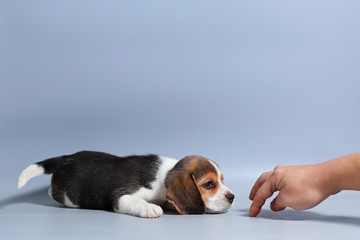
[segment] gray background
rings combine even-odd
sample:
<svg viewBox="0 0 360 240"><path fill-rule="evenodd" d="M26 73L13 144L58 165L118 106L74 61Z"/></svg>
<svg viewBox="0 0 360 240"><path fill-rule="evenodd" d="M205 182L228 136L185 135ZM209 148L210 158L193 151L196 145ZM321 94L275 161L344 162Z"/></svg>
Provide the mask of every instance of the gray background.
<svg viewBox="0 0 360 240"><path fill-rule="evenodd" d="M0 224L4 226L0 231L8 238L37 239L50 236L64 238L130 237L165 237L198 234L216 237L246 237L271 238L308 237L312 235L339 238L340 232L359 233L360 211L349 207L358 204L359 194L352 192L339 194L311 211L299 212L288 210L282 213L273 213L266 209L259 218L249 220L246 216L250 201L246 199L251 186L261 172L269 170L278 164L302 164L319 162L342 155L359 151L360 89L360 1L307 0L303 1L204 1L37 1L1 0L0 5L0 139L1 162ZM152 221L98 211L62 209L47 198L45 188L49 183L50 177L43 177L32 180L19 194L16 189L17 176L27 165L53 156L75 152L83 149L103 151L119 155L153 153L178 158L191 154L200 154L215 160L224 172L225 180L237 195L234 209L223 215L189 216L167 215ZM184 228L179 235L175 226Z"/></svg>

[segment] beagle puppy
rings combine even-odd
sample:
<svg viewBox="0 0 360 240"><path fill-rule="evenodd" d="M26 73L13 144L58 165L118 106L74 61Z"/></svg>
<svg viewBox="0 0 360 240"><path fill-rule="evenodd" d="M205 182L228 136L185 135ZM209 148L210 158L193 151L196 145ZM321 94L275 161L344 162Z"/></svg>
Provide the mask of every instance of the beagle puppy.
<svg viewBox="0 0 360 240"><path fill-rule="evenodd" d="M163 215L162 206L170 207L182 214L222 213L226 211L232 206L234 195L229 188L224 185L223 176L217 164L211 160L201 156L193 155L177 160L152 154L148 155L136 155L120 157L101 152L83 151L74 154L51 158L31 165L24 170L19 177L18 188L22 188L31 178L44 174L53 174L49 194L54 200L68 207L91 209L111 209L117 212L147 218L154 218Z"/></svg>

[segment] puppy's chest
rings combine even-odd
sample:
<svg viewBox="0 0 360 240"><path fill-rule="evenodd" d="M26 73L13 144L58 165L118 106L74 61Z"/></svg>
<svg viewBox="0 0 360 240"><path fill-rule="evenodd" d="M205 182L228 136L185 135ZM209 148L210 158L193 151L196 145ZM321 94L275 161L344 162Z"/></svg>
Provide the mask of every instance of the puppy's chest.
<svg viewBox="0 0 360 240"><path fill-rule="evenodd" d="M160 162L160 163L156 177L154 181L150 184L151 188L147 188L143 187L140 188L134 193L132 195L143 199L149 202L157 204L161 204L165 202L166 202L166 192L167 190L165 186L165 180L168 173L174 166L177 162L177 160L170 158L159 156Z"/></svg>
<svg viewBox="0 0 360 240"><path fill-rule="evenodd" d="M151 185L151 189L143 187L142 187L132 194L134 196L145 200L148 202L154 203L157 204L161 204L165 202L166 200L166 190L164 182L162 183L156 181L152 184Z"/></svg>

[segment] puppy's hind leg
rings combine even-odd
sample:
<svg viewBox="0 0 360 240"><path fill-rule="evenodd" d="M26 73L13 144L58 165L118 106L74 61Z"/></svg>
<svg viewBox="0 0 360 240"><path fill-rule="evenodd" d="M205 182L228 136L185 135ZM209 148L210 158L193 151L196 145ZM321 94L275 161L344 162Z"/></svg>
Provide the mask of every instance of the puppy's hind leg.
<svg viewBox="0 0 360 240"><path fill-rule="evenodd" d="M149 203L144 200L140 198L129 195L123 195L115 202L113 207L115 212L132 215L141 217L146 218L155 218L160 217L163 213L163 211L161 207L157 205Z"/></svg>

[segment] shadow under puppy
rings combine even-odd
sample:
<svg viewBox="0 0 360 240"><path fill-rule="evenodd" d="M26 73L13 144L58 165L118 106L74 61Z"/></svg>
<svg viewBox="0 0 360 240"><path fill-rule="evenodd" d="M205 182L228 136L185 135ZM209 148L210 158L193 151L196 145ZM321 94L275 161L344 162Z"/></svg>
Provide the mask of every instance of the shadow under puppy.
<svg viewBox="0 0 360 240"><path fill-rule="evenodd" d="M223 213L231 207L234 197L230 189L223 184L223 175L215 162L204 157L196 155L188 156L178 161L174 159L151 154L147 155L136 155L121 157L101 152L83 151L78 153L48 159L31 165L24 170L19 177L18 188L22 188L31 178L44 174L53 174L49 195L58 202L72 208L101 209L111 209L117 212L141 217L154 218L163 214L163 210L159 205L169 205L181 214Z"/></svg>

